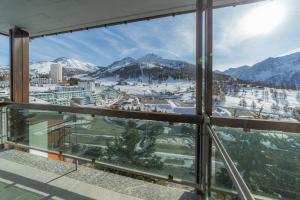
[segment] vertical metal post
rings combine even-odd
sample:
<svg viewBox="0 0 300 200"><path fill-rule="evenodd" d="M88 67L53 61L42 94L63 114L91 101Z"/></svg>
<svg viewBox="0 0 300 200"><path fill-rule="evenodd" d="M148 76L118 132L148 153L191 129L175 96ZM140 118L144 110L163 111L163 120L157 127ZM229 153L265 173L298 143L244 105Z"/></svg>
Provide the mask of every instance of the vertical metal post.
<svg viewBox="0 0 300 200"><path fill-rule="evenodd" d="M5 107L5 112L6 118L5 116L6 120L6 136L7 134L6 138L8 139L11 138L10 125L9 120L10 122L9 117L9 112L10 112L9 108Z"/></svg>
<svg viewBox="0 0 300 200"><path fill-rule="evenodd" d="M213 42L212 34L213 36L212 19L212 10L213 4L212 0L207 0L205 15L205 54L206 58L205 69L205 113L208 117L212 115L212 91L213 79L212 66L213 58L212 60L213 48L212 40Z"/></svg>
<svg viewBox="0 0 300 200"><path fill-rule="evenodd" d="M204 16L205 20L204 32L205 36L204 42L205 50L204 55L205 53L205 69L204 84L205 82L204 89L204 109L205 111L204 116L203 133L201 138L202 152L201 168L203 189L205 194L206 195L210 196L210 192L211 170L211 165L212 143L211 139L209 136L207 128L207 125L210 124L210 117L212 114L212 93L213 79L212 62L213 62L212 58L213 54L212 55L213 44L212 46L213 38L212 18L213 6L213 0L204 0L203 6L205 14Z"/></svg>
<svg viewBox="0 0 300 200"><path fill-rule="evenodd" d="M4 144L7 140L8 135L7 130L7 118L6 107L2 107L1 110L1 128L2 136L0 144Z"/></svg>
<svg viewBox="0 0 300 200"><path fill-rule="evenodd" d="M4 123L3 116L4 111L3 113L4 108L2 108L4 107L0 108L1 112L1 117L0 115L1 120L1 124L0 125L1 129L0 136L0 147L1 149L1 145L4 144L5 140L4 142L4 134L5 134L4 130L4 126L3 121Z"/></svg>
<svg viewBox="0 0 300 200"><path fill-rule="evenodd" d="M202 82L203 76L202 72L203 66L203 55L202 49L203 45L202 38L202 11L203 13L202 4L202 0L197 0L196 5L196 75L195 79L196 81L196 114L198 115L202 115L202 98L203 92L202 94L203 85L202 87L203 80ZM201 161L201 145L202 125L197 124L196 143L196 150L195 154L196 158L196 182L199 186L200 188L198 189L202 190Z"/></svg>
<svg viewBox="0 0 300 200"><path fill-rule="evenodd" d="M29 103L29 34L25 31L18 28L14 28L10 30L10 68L11 94L11 100L16 102Z"/></svg>
<svg viewBox="0 0 300 200"><path fill-rule="evenodd" d="M76 166L75 167L75 171L79 170L78 169L78 165L79 163L77 159L75 164Z"/></svg>

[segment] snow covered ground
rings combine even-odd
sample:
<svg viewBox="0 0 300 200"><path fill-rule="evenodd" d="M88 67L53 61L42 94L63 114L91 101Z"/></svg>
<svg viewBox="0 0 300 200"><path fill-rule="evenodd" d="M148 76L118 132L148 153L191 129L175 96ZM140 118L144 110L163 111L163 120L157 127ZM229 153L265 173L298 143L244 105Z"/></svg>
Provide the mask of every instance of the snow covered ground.
<svg viewBox="0 0 300 200"><path fill-rule="evenodd" d="M235 109L243 113L258 112L261 110L262 114L266 115L283 120L295 120L292 115L293 109L300 106L300 102L297 98L298 91L294 90L265 88L245 87L240 89L240 92L236 95L225 95L225 102L220 103L216 105L215 112L219 108L221 108L220 112L225 112L229 110ZM228 115L228 113L224 113L224 115Z"/></svg>
<svg viewBox="0 0 300 200"><path fill-rule="evenodd" d="M95 88L98 94L101 88L105 88L106 92L111 93L116 92L121 94L123 93L130 97L121 100L121 96L115 103L121 103L126 101L126 105L122 107L126 109L139 108L142 110L149 111L157 110L158 111L185 114L195 114L195 108L196 97L195 92L195 81L173 80L169 80L165 82L160 82L154 81L151 83L145 80L128 80L120 82L118 78L113 77L96 80L96 82L99 86ZM252 87L240 87L237 93L227 92L225 99L214 105L213 115L223 117L239 117L254 118L259 112L260 118L286 120L289 121L296 121L294 114L295 108L300 108L300 99L299 91L288 89L278 89L263 87ZM30 91L39 92L53 90L57 85L49 84L42 87L31 86ZM158 102L152 102L142 103L140 98L146 98L153 99Z"/></svg>
<svg viewBox="0 0 300 200"><path fill-rule="evenodd" d="M257 113L261 113L261 117L268 118L291 121L297 121L292 114L295 108L300 107L300 101L297 97L299 92L297 90L285 89L279 89L263 87L241 87L239 92L236 95L230 94L225 95L225 101L215 105L213 116L232 117L236 109L239 113L238 117L242 117L253 118ZM148 104L143 106L144 110L153 110L155 107L164 112L172 112L184 114L194 114L195 110L195 83L190 81L179 81L175 80L161 83L155 82L151 84L132 81L126 81L129 85L118 85L111 80L112 87L116 90L122 92L132 95L150 96L160 98L164 98L167 100L167 104ZM192 103L193 106L186 106L186 107L179 105L175 102L188 103Z"/></svg>
<svg viewBox="0 0 300 200"><path fill-rule="evenodd" d="M192 82L184 81L172 81L174 82L154 83L150 84L146 83L128 82L130 84L128 85L115 85L114 88L121 91L125 92L129 94L138 94L142 95L146 94L165 93L171 92L172 93L185 93L189 87L194 87L194 85Z"/></svg>

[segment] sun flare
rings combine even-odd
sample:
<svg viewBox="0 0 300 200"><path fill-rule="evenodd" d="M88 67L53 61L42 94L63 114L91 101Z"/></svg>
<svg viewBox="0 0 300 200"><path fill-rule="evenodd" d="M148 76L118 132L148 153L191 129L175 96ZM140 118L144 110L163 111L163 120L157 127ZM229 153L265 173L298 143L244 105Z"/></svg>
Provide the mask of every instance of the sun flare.
<svg viewBox="0 0 300 200"><path fill-rule="evenodd" d="M284 9L283 5L280 4L276 2L273 1L256 8L255 8L248 13L243 17L241 19L240 24L241 32L250 36L254 36L258 35L267 34L269 33L279 26L283 21L286 15L285 9Z"/></svg>

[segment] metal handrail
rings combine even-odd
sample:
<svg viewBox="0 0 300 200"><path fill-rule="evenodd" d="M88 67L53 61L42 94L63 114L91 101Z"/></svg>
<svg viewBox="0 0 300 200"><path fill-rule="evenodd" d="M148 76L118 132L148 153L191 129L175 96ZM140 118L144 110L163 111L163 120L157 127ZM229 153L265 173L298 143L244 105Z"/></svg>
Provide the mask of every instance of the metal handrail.
<svg viewBox="0 0 300 200"><path fill-rule="evenodd" d="M264 130L270 130L295 133L300 133L300 123L298 122L279 121L259 119L250 119L236 118L216 117L210 117L210 124L218 126L226 127L239 128L249 129Z"/></svg>
<svg viewBox="0 0 300 200"><path fill-rule="evenodd" d="M234 191L230 189L226 189L221 187L213 186L211 189L212 191L220 193L230 194L236 196L240 195L237 193L239 192ZM274 200L274 198L272 198L268 197L255 194L253 194L253 195L255 199L256 200Z"/></svg>
<svg viewBox="0 0 300 200"><path fill-rule="evenodd" d="M172 113L147 112L143 111L130 111L120 110L108 109L88 107L81 107L63 106L48 104L39 104L25 103L5 102L2 106L12 106L16 108L43 110L61 112L66 112L70 113L83 114L98 115L112 117L133 119L150 120L168 122L196 124L201 124L203 120L203 116L199 115L178 114Z"/></svg>
<svg viewBox="0 0 300 200"><path fill-rule="evenodd" d="M98 108L86 107L80 107L64 106L44 104L20 103L10 102L6 101L4 102L0 102L0 107L9 106L11 105L17 108L45 110L60 112L65 112L81 114L99 115L113 117L126 118L158 121L171 122L185 123L194 124L202 124L203 120L203 115L189 115L185 114L165 113L161 113L138 111L132 111L118 110ZM295 133L299 133L300 127L300 122L295 122L277 121L258 119L229 118L223 117L215 117L211 116L210 119L210 124L213 125L227 127L248 129L265 130L271 130L278 131Z"/></svg>
<svg viewBox="0 0 300 200"><path fill-rule="evenodd" d="M206 124L209 135L212 139L223 160L225 165L238 193L241 199L246 200L255 200L251 192L241 176L233 162L230 157L225 148L221 143L217 135L213 130L209 124Z"/></svg>

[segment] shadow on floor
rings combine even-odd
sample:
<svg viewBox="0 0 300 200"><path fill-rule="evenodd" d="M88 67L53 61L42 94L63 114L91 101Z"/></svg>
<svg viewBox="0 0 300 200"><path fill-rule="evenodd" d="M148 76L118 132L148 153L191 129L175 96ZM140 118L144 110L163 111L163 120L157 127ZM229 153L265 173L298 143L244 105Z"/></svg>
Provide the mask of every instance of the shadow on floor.
<svg viewBox="0 0 300 200"><path fill-rule="evenodd" d="M193 192L184 192L178 200L201 200L201 196L196 194Z"/></svg>
<svg viewBox="0 0 300 200"><path fill-rule="evenodd" d="M12 173L1 170L0 171L0 177L10 181L15 183L13 184L19 184L33 189L42 192L49 194L49 196L43 198L43 200L50 199L54 196L62 198L68 200L92 200L92 199L66 190L37 181L20 176Z"/></svg>

